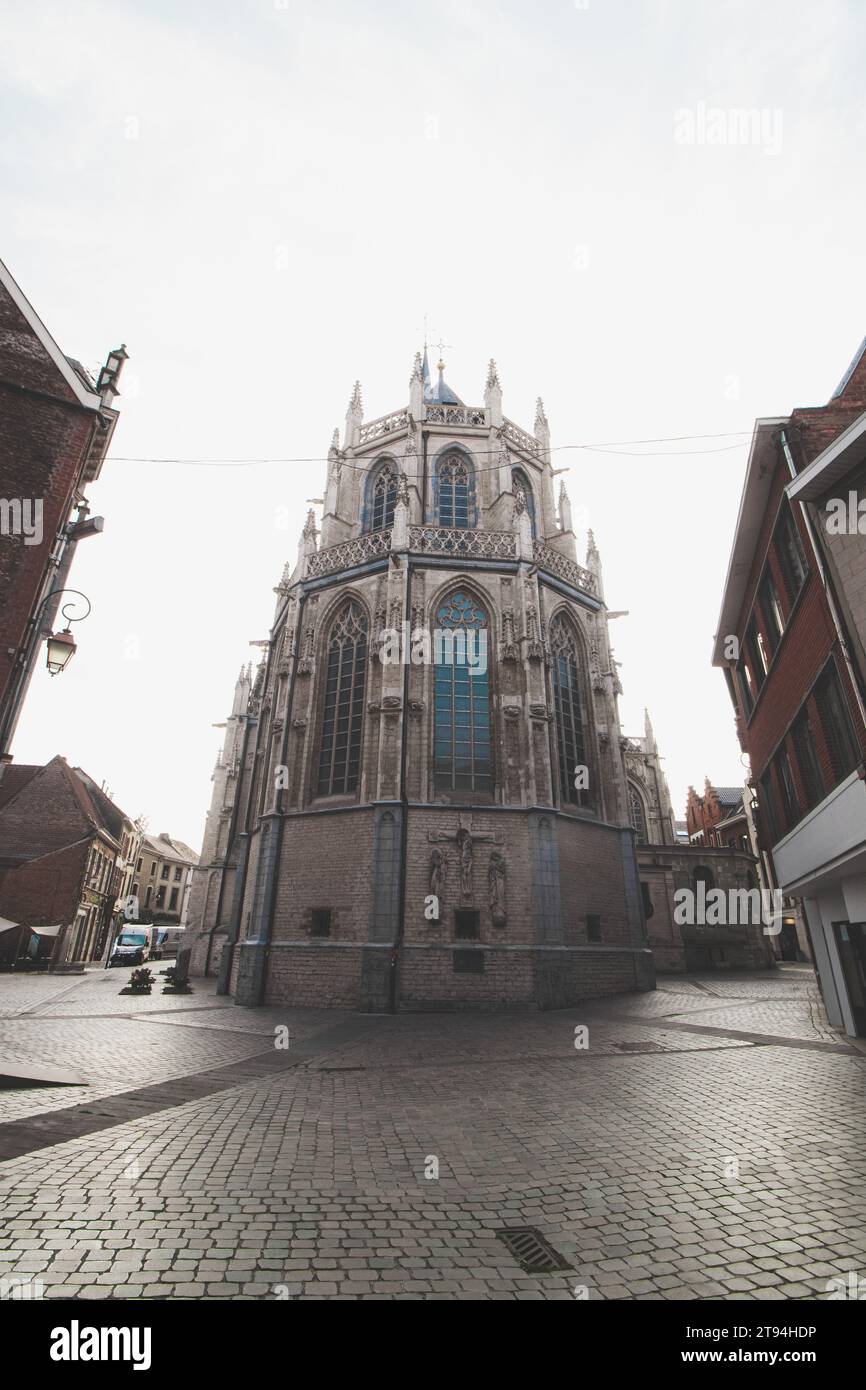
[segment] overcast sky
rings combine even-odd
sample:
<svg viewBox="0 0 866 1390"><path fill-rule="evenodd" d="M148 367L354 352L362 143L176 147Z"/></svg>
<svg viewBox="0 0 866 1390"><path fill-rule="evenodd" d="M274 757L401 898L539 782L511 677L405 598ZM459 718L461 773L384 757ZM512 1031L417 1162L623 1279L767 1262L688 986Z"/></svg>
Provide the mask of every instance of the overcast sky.
<svg viewBox="0 0 866 1390"><path fill-rule="evenodd" d="M498 360L507 415L531 429L536 395L543 396L555 447L684 435L726 435L624 454L560 449L573 506L600 545L609 607L630 612L611 625L623 682L623 730L640 735L649 705L679 817L689 783L738 784L744 776L723 676L709 664L753 419L828 399L866 331L863 281L866 19L861 0L593 1L204 0L2 4L0 183L4 194L2 256L64 351L94 370L118 342L129 346L112 454L90 496L106 532L80 545L70 583L90 595L94 613L76 632L80 650L62 677L36 676L14 746L16 761L42 762L58 752L108 784L121 807L199 848L212 770L238 670L268 633L282 563L295 555L307 498L322 496L324 464L217 466L122 459L322 458L358 376L368 418L402 406L425 318L446 343L447 379L466 402L481 403L487 359ZM759 113L744 128L728 118L738 108Z"/></svg>

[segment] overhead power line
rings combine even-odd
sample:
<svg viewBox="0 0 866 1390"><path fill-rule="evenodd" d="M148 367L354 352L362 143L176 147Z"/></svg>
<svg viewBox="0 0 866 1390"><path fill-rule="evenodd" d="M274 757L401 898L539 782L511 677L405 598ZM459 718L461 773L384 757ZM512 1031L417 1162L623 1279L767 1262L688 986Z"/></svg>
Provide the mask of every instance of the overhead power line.
<svg viewBox="0 0 866 1390"><path fill-rule="evenodd" d="M742 447L743 437L751 437L753 430L744 430L707 434L685 435L617 441L606 441L594 444L585 443L565 444L551 447L550 453L575 450L638 457L683 457L728 451ZM108 455L109 461L117 462L229 467L254 466L274 464L328 464L330 456L278 456L235 458L199 458L174 456L130 456ZM722 438L735 438L740 442L707 449L665 450L633 449L626 447ZM366 472L369 463L362 464L343 459L340 466ZM475 456L500 456L502 449L473 450ZM496 471L498 464L477 471ZM387 453L387 447L383 447L382 452Z"/></svg>

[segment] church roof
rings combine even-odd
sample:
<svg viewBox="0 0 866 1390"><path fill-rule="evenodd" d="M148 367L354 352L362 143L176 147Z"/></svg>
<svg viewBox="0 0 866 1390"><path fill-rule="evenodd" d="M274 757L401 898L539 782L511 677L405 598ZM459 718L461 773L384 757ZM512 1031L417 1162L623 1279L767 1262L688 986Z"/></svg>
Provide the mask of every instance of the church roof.
<svg viewBox="0 0 866 1390"><path fill-rule="evenodd" d="M444 363L440 361L438 365L438 380L434 385L431 380L427 349L425 344L423 357L422 372L424 390L423 394L425 402L432 403L440 403L461 405L462 401L444 381Z"/></svg>

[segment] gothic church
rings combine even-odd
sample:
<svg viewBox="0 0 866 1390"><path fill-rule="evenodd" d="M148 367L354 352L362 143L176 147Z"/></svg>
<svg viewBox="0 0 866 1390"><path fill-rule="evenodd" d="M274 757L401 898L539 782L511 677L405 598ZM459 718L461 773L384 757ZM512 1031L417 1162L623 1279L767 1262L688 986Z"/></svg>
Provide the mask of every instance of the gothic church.
<svg viewBox="0 0 866 1390"><path fill-rule="evenodd" d="M213 779L213 796L190 905L194 971L216 975L238 1003L344 1007L369 1011L562 1007L584 997L655 987L635 842L674 842L673 814L654 746L621 737L617 701L621 688L611 652L599 554L591 532L584 564L579 563L565 487L555 503L548 423L540 400L531 434L504 416L497 366L490 362L482 405L466 405L445 382L442 362L433 381L425 354L416 354L406 407L365 422L359 385L351 396L342 443L333 433L321 530L309 512L294 568L282 574L269 644L256 673L242 670ZM385 643L403 637L400 659L385 659ZM426 632L453 641L416 642Z"/></svg>

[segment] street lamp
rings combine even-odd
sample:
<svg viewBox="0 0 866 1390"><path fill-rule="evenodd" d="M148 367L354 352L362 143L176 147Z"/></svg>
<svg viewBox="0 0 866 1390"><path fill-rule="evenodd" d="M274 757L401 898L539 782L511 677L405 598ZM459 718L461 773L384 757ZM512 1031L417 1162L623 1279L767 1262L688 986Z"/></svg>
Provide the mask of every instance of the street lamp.
<svg viewBox="0 0 866 1390"><path fill-rule="evenodd" d="M82 592L71 590L57 590L45 598L54 598L60 593L73 594L77 599L82 599L87 606L86 611L77 617L72 616L67 610L75 605L72 599L60 607L62 615L68 624L63 631L47 635L47 665L49 673L53 676L63 671L76 651L76 644L69 625L73 621L81 621L89 615L91 608L90 600Z"/></svg>

